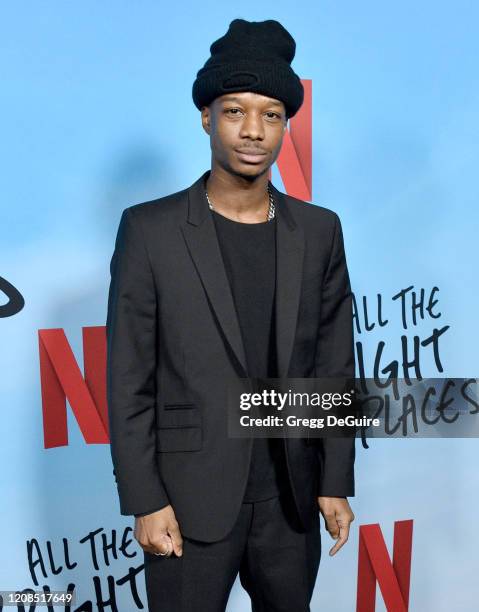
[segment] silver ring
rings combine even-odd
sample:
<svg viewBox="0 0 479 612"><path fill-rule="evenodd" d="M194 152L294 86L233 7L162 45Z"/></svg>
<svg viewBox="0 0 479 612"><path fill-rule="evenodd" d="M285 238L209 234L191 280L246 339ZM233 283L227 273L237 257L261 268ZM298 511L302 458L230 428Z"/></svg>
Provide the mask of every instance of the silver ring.
<svg viewBox="0 0 479 612"><path fill-rule="evenodd" d="M168 553L168 551L164 553L155 553L157 552L153 553L153 554L157 556L166 556Z"/></svg>

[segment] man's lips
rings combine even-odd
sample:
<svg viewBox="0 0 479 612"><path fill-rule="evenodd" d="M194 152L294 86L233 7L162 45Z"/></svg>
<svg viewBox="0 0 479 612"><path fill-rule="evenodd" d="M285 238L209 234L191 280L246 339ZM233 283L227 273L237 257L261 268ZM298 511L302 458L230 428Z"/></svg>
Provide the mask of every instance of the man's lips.
<svg viewBox="0 0 479 612"><path fill-rule="evenodd" d="M256 149L235 149L236 152L241 160L250 163L258 163L262 161L267 154L265 151Z"/></svg>

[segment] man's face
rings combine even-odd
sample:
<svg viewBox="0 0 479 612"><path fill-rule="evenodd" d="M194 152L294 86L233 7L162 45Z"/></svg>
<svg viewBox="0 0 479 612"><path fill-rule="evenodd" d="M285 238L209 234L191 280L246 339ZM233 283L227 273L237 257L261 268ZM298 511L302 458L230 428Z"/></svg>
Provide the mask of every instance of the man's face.
<svg viewBox="0 0 479 612"><path fill-rule="evenodd" d="M279 100L251 92L235 92L217 97L208 107L203 107L201 112L203 129L209 134L213 160L228 172L245 177L254 178L268 171L279 155L287 122L284 104Z"/></svg>

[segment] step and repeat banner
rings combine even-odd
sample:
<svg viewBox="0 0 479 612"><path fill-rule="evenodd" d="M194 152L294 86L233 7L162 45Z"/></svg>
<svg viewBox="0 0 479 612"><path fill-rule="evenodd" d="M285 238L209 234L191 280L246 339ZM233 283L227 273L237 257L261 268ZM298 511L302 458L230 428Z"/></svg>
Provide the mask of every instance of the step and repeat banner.
<svg viewBox="0 0 479 612"><path fill-rule="evenodd" d="M477 280L479 87L476 75L478 4L473 2L320 2L258 4L248 0L240 6L209 2L166 5L155 2L10 3L2 8L1 109L0 335L2 520L0 524L0 588L4 609L34 610L29 604L7 607L7 591L74 591L73 611L133 611L147 608L141 550L133 536L134 518L121 516L108 443L105 390L105 327L111 256L123 208L186 188L210 166L210 147L190 94L195 75L209 55L209 47L237 16L250 20L278 19L296 39L297 51L293 66L305 85L305 106L289 125L286 147L272 170L272 181L279 189L336 211L341 219L354 299L357 366L359 377L456 380L467 408L436 434L417 434L417 423L428 424L420 403L407 403L399 426L378 439L356 440L356 497L349 499L356 517L349 541L334 558L326 554L334 543L323 528L323 555L311 609L339 612L367 611L470 612L477 609L479 557L475 515L479 500L478 442L476 425L479 330L477 323L478 285ZM249 599L237 581L227 611L249 610Z"/></svg>

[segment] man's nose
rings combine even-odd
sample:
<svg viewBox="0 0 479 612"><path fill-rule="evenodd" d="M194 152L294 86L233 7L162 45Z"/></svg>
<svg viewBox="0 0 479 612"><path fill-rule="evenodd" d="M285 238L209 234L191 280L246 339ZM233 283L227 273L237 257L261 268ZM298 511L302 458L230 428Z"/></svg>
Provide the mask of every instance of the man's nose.
<svg viewBox="0 0 479 612"><path fill-rule="evenodd" d="M260 114L256 113L247 113L242 123L241 132L241 137L248 137L252 139L264 139L264 128L262 118Z"/></svg>

